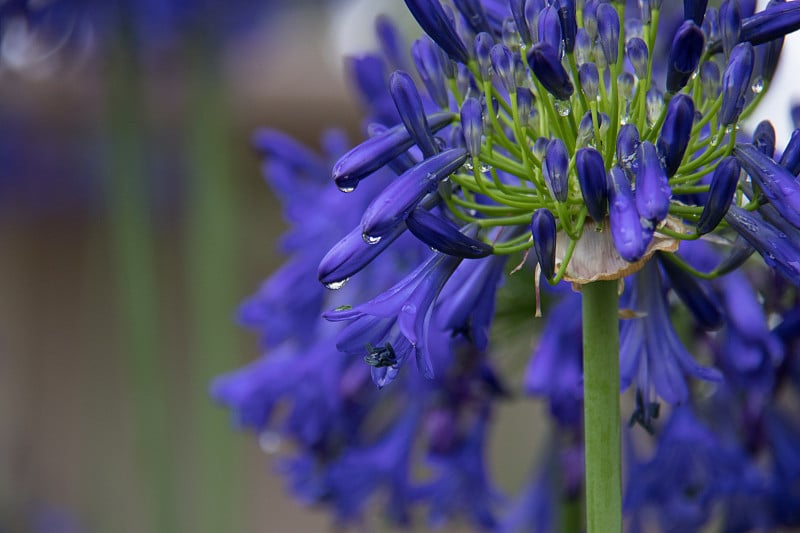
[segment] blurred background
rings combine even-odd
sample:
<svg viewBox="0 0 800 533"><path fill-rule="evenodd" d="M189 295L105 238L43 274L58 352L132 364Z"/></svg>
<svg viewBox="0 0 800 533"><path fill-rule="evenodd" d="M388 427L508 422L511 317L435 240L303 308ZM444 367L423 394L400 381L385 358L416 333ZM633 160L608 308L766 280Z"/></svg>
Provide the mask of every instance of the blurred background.
<svg viewBox="0 0 800 533"><path fill-rule="evenodd" d="M322 130L334 124L360 139L360 114L343 77L343 55L372 46L372 20L379 11L407 18L402 1L199 0L195 1L7 0L0 2L0 473L0 532L285 531L326 531L329 518L292 504L253 436L233 431L226 413L207 396L209 379L258 355L257 338L235 325L236 305L282 261L275 242L283 228L279 207L261 180L258 157L249 144L252 130L262 124L283 130L316 147ZM761 112L776 121L779 139L787 137L789 88L775 86L772 106ZM498 451L513 472L513 453L524 453L532 437L517 432ZM510 428L516 415L507 412L500 420Z"/></svg>

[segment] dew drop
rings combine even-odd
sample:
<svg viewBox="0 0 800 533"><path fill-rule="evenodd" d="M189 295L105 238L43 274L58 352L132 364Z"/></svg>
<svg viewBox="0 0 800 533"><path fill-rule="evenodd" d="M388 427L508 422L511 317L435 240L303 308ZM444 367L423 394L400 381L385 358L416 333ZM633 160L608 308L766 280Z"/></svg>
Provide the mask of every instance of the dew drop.
<svg viewBox="0 0 800 533"><path fill-rule="evenodd" d="M367 244L372 245L378 244L381 241L382 237L380 236L373 236L366 234L368 233L363 233L362 236L363 239Z"/></svg>
<svg viewBox="0 0 800 533"><path fill-rule="evenodd" d="M719 145L720 140L719 136L715 135L711 137L710 141L710 145L713 147L715 147Z"/></svg>
<svg viewBox="0 0 800 533"><path fill-rule="evenodd" d="M260 448L264 453L272 455L280 451L282 440L280 435L276 432L267 430L262 432L261 433L258 438L258 444Z"/></svg>
<svg viewBox="0 0 800 533"><path fill-rule="evenodd" d="M350 193L354 191L355 189L355 187L351 187L341 186L342 187L338 187L341 192L346 193Z"/></svg>
<svg viewBox="0 0 800 533"><path fill-rule="evenodd" d="M474 170L474 166L472 162L473 161L468 160L464 163L464 167L469 171L470 171Z"/></svg>
<svg viewBox="0 0 800 533"><path fill-rule="evenodd" d="M571 112L571 104L569 100L564 100L556 99L554 102L554 106L556 110L560 116L564 117L568 116Z"/></svg>
<svg viewBox="0 0 800 533"><path fill-rule="evenodd" d="M752 93L759 94L764 90L765 84L763 78L759 77L757 77L751 86Z"/></svg>
<svg viewBox="0 0 800 533"><path fill-rule="evenodd" d="M332 290L338 290L342 288L348 280L350 278L345 278L345 279L337 281L326 283L324 285L327 289Z"/></svg>

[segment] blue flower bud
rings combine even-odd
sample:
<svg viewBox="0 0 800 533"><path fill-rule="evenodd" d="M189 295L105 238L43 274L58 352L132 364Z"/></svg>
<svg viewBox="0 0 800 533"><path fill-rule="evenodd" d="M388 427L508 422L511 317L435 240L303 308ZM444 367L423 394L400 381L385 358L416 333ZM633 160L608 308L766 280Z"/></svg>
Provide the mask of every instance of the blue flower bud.
<svg viewBox="0 0 800 533"><path fill-rule="evenodd" d="M532 149L535 156L540 159L543 159L546 152L547 147L549 143L549 139L542 137L538 137L534 142Z"/></svg>
<svg viewBox="0 0 800 533"><path fill-rule="evenodd" d="M598 143L602 139L595 139L595 134L591 110L587 111L582 118L578 126L577 145L582 147L589 143L593 139ZM610 118L604 113L598 113L597 116L598 127L601 138L608 130Z"/></svg>
<svg viewBox="0 0 800 533"><path fill-rule="evenodd" d="M430 157L439 152L427 121L421 98L411 76L401 71L396 71L390 76L389 89L402 121L425 157Z"/></svg>
<svg viewBox="0 0 800 533"><path fill-rule="evenodd" d="M405 224L400 224L373 246L368 244L363 240L361 226L357 227L330 249L320 262L317 272L319 281L325 285L331 287L339 286L345 281L368 265L371 261L379 255L406 230Z"/></svg>
<svg viewBox="0 0 800 533"><path fill-rule="evenodd" d="M461 122L464 139L467 150L472 157L476 157L480 154L483 132L482 106L477 99L470 97L465 100L461 108Z"/></svg>
<svg viewBox="0 0 800 533"><path fill-rule="evenodd" d="M766 222L755 212L749 212L732 204L725 217L729 225L733 228L754 248L758 251L767 265L776 270L789 281L795 285L800 285L800 246L787 237L785 233L776 229Z"/></svg>
<svg viewBox="0 0 800 533"><path fill-rule="evenodd" d="M399 175L411 168L418 162L408 151L407 151L400 154L386 164L395 174ZM367 134L370 138L382 135L390 129L382 124L376 123L372 123L367 126Z"/></svg>
<svg viewBox="0 0 800 533"><path fill-rule="evenodd" d="M447 85L445 74L442 64L442 58L438 48L427 36L423 37L415 41L412 46L412 56L419 76L425 86L428 93L440 108L447 108L449 101Z"/></svg>
<svg viewBox="0 0 800 533"><path fill-rule="evenodd" d="M526 0L524 7L524 16L526 25L533 42L538 42L538 26L537 26L539 14L545 7L545 0Z"/></svg>
<svg viewBox="0 0 800 533"><path fill-rule="evenodd" d="M457 71L456 80L457 89L460 94L468 96L473 95L477 95L481 93L472 74L469 69L465 64L458 63L456 66Z"/></svg>
<svg viewBox="0 0 800 533"><path fill-rule="evenodd" d="M644 26L641 19L635 18L628 18L624 20L623 28L624 38L626 42L634 38L643 38L644 34Z"/></svg>
<svg viewBox="0 0 800 533"><path fill-rule="evenodd" d="M376 244L403 222L411 210L428 194L436 190L438 184L464 164L468 156L467 151L463 149L449 149L421 162L391 182L369 205L362 216L361 225L364 238L369 244Z"/></svg>
<svg viewBox="0 0 800 533"><path fill-rule="evenodd" d="M568 194L568 177L569 155L565 143L559 138L555 138L550 140L545 151L545 156L542 162L542 171L545 182L553 198L560 202L566 202Z"/></svg>
<svg viewBox="0 0 800 533"><path fill-rule="evenodd" d="M617 137L616 148L617 163L625 170L629 177L635 176L638 172L639 164L637 154L639 150L640 140L639 132L634 124L625 124L620 129Z"/></svg>
<svg viewBox="0 0 800 533"><path fill-rule="evenodd" d="M593 62L584 62L579 68L579 79L581 86L581 88L586 98L591 102L596 100L598 96L599 86L599 72L596 66Z"/></svg>
<svg viewBox="0 0 800 533"><path fill-rule="evenodd" d="M737 234L729 252L714 269L722 276L738 269L751 257L755 250L743 236Z"/></svg>
<svg viewBox="0 0 800 533"><path fill-rule="evenodd" d="M411 212L406 220L406 224L410 232L427 245L437 251L445 254L468 259L475 259L485 257L492 254L493 246L475 239L459 230L452 222L425 209L418 207Z"/></svg>
<svg viewBox="0 0 800 533"><path fill-rule="evenodd" d="M520 36L522 40L526 45L530 45L532 42L531 37L525 17L525 10L526 0L510 0L510 10Z"/></svg>
<svg viewBox="0 0 800 533"><path fill-rule="evenodd" d="M591 61L592 45L592 40L587 31L582 27L576 32L575 47L574 52L577 64L581 65L588 61Z"/></svg>
<svg viewBox="0 0 800 533"><path fill-rule="evenodd" d="M456 31L454 26L442 7L440 0L405 0L407 7L422 29L455 61L466 64L469 60L469 55L466 47Z"/></svg>
<svg viewBox="0 0 800 533"><path fill-rule="evenodd" d="M655 123L662 110L664 101L663 93L655 87L651 87L647 92L645 96L646 106L646 116L648 124L651 125Z"/></svg>
<svg viewBox="0 0 800 533"><path fill-rule="evenodd" d="M533 106L533 94L527 87L517 87L515 92L517 101L519 120L522 125L528 124Z"/></svg>
<svg viewBox="0 0 800 533"><path fill-rule="evenodd" d="M612 65L616 64L618 57L618 51L620 32L620 23L619 16L614 6L610 4L604 3L598 6L596 15L599 41L608 64Z"/></svg>
<svg viewBox="0 0 800 533"><path fill-rule="evenodd" d="M488 21L486 12L480 0L454 0L455 7L460 11L467 23L474 33L487 32L492 34L492 28Z"/></svg>
<svg viewBox="0 0 800 533"><path fill-rule="evenodd" d="M724 318L720 303L708 285L701 280L691 275L671 261L666 259L661 259L660 264L668 277L672 288L678 296L684 303L702 327L707 330L716 330L724 326ZM663 253L659 253L659 258L663 258Z"/></svg>
<svg viewBox="0 0 800 533"><path fill-rule="evenodd" d="M662 166L655 146L648 141L640 144L638 153L639 169L636 180L635 198L637 210L641 218L648 220L656 224L665 219L669 211L671 192L665 170Z"/></svg>
<svg viewBox="0 0 800 533"><path fill-rule="evenodd" d="M495 44L492 48L490 52L491 61L495 71L500 78L505 88L509 95L514 93L517 87L515 70L515 64L513 55L507 47L501 44Z"/></svg>
<svg viewBox="0 0 800 533"><path fill-rule="evenodd" d="M636 206L630 181L620 167L615 164L608 173L610 226L615 247L622 258L629 262L639 261L645 253L652 237L652 232L648 232L643 229Z"/></svg>
<svg viewBox="0 0 800 533"><path fill-rule="evenodd" d="M749 81L753 70L754 56L752 44L744 42L737 45L731 52L728 64L722 79L723 99L719 114L720 123L724 126L730 126L737 121L745 105L745 97L749 89Z"/></svg>
<svg viewBox="0 0 800 533"><path fill-rule="evenodd" d="M754 45L765 43L781 37L800 29L800 2L792 2L780 3L769 5L766 9L743 20L741 29L740 40L749 42Z"/></svg>
<svg viewBox="0 0 800 533"><path fill-rule="evenodd" d="M559 58L562 55L563 45L561 25L557 10L552 6L547 6L539 13L537 25L538 30L537 34L538 38L538 42L544 42L549 44L558 51Z"/></svg>
<svg viewBox="0 0 800 533"><path fill-rule="evenodd" d="M598 36L598 23L597 16L598 2L595 0L586 0L583 10L583 26L588 34L592 43Z"/></svg>
<svg viewBox="0 0 800 533"><path fill-rule="evenodd" d="M795 227L800 227L800 184L790 172L759 151L756 147L750 144L741 144L737 143L732 153L739 161L742 167L751 177L778 212Z"/></svg>
<svg viewBox="0 0 800 533"><path fill-rule="evenodd" d="M483 32L477 34L474 41L476 59L478 64L480 75L483 80L487 80L490 79L491 59L490 54L491 49L494 44L494 41L490 34Z"/></svg>
<svg viewBox="0 0 800 533"><path fill-rule="evenodd" d="M721 74L719 68L715 62L711 61L707 61L702 64L700 70L700 78L704 99L712 101L716 99L720 91L720 86Z"/></svg>
<svg viewBox="0 0 800 533"><path fill-rule="evenodd" d="M667 67L667 77L666 88L669 93L675 93L684 87L697 67L704 50L705 40L702 30L691 20L686 20L679 27L673 39L668 58Z"/></svg>
<svg viewBox="0 0 800 533"><path fill-rule="evenodd" d="M598 151L592 148L582 148L577 151L575 165L584 203L589 214L595 222L602 223L608 211L608 185L603 157Z"/></svg>
<svg viewBox="0 0 800 533"><path fill-rule="evenodd" d="M738 184L740 173L740 164L734 156L728 156L719 163L713 174L705 206L697 223L696 230L698 234L702 235L713 231L725 215L731 203Z"/></svg>
<svg viewBox="0 0 800 533"><path fill-rule="evenodd" d="M780 161L780 165L784 167L791 174L796 176L800 171L800 129L796 129L792 134L790 140L787 144L782 154Z"/></svg>
<svg viewBox="0 0 800 533"><path fill-rule="evenodd" d="M412 146L414 141L405 126L401 124L385 131L383 134L369 139L349 151L338 160L332 170L333 177L338 187L343 190L353 190L360 180L379 169ZM427 122L432 132L436 132L451 123L455 117L454 113L446 112L430 115Z"/></svg>
<svg viewBox="0 0 800 533"><path fill-rule="evenodd" d="M634 87L636 82L634 75L628 72L622 72L617 76L617 81L620 97L625 101L626 113L632 100Z"/></svg>
<svg viewBox="0 0 800 533"><path fill-rule="evenodd" d="M503 20L501 34L502 41L510 50L518 51L522 43L522 41L513 18L509 17Z"/></svg>
<svg viewBox="0 0 800 533"><path fill-rule="evenodd" d="M703 20L708 2L708 0L684 0L684 19L693 21L695 24L700 25Z"/></svg>
<svg viewBox="0 0 800 533"><path fill-rule="evenodd" d="M641 80L645 80L648 73L648 63L649 53L647 45L642 38L635 37L627 41L626 48L626 52L636 75Z"/></svg>
<svg viewBox="0 0 800 533"><path fill-rule="evenodd" d="M726 0L720 5L719 12L720 35L725 56L729 56L734 47L739 41L741 30L742 19L738 0Z"/></svg>
<svg viewBox="0 0 800 533"><path fill-rule="evenodd" d="M758 70L762 81L771 81L776 71L785 39L781 37L774 39L755 49L757 56L756 64L759 65ZM783 3L783 0L769 0L767 7L768 8L778 4Z"/></svg>
<svg viewBox="0 0 800 533"><path fill-rule="evenodd" d="M534 74L547 91L554 95L557 99L568 100L574 91L573 85L568 74L561 63L557 50L547 43L540 42L532 47L528 53L528 62Z"/></svg>
<svg viewBox="0 0 800 533"><path fill-rule="evenodd" d="M718 10L712 6L707 8L705 17L702 22L701 27L706 37L707 41L713 41L720 38L719 17Z"/></svg>
<svg viewBox="0 0 800 533"><path fill-rule="evenodd" d="M694 105L692 99L687 95L679 94L669 102L662 127L656 144L659 155L663 160L668 177L672 177L679 168L689 142L694 118Z"/></svg>
<svg viewBox="0 0 800 533"><path fill-rule="evenodd" d="M769 120L763 120L757 125L753 135L753 144L763 153L769 157L774 157L776 138L775 130L772 124Z"/></svg>
<svg viewBox="0 0 800 533"><path fill-rule="evenodd" d="M568 53L572 53L574 49L575 45L577 29L577 24L575 0L557 0L554 4L557 9L565 48Z"/></svg>
<svg viewBox="0 0 800 533"><path fill-rule="evenodd" d="M556 228L556 223L553 215L548 209L542 208L535 211L532 216L531 225L531 232L533 237L534 245L540 267L545 277L549 279L553 277L555 273Z"/></svg>

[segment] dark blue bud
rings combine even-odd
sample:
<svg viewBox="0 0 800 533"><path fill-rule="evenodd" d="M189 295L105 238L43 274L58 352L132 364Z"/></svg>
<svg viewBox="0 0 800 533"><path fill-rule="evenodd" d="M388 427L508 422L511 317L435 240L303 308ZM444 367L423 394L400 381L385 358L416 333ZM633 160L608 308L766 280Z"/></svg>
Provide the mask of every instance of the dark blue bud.
<svg viewBox="0 0 800 533"><path fill-rule="evenodd" d="M800 171L800 129L795 129L792 134L782 154L780 161L780 165L784 167L791 174L796 176Z"/></svg>
<svg viewBox="0 0 800 533"><path fill-rule="evenodd" d="M497 44L492 47L490 53L491 61L495 71L500 78L504 87L509 95L514 93L517 87L516 78L516 73L514 57L510 50L505 46L501 44Z"/></svg>
<svg viewBox="0 0 800 533"><path fill-rule="evenodd" d="M455 7L460 11L467 23L474 33L487 32L492 34L492 28L488 21L486 12L480 0L454 0Z"/></svg>
<svg viewBox="0 0 800 533"><path fill-rule="evenodd" d="M542 162L542 171L545 182L553 198L560 202L566 202L568 194L568 178L569 156L565 143L560 138L555 138L550 140L545 151L545 156Z"/></svg>
<svg viewBox="0 0 800 533"><path fill-rule="evenodd" d="M724 318L719 301L715 296L708 283L693 276L668 259L661 259L660 263L668 277L672 288L704 329L709 330L715 330L721 328L724 323ZM661 252L659 258L664 257Z"/></svg>
<svg viewBox="0 0 800 533"><path fill-rule="evenodd" d="M641 80L645 80L648 73L648 62L649 54L647 44L640 38L636 37L629 40L626 45L626 52L636 75Z"/></svg>
<svg viewBox="0 0 800 533"><path fill-rule="evenodd" d="M484 80L490 79L491 58L490 55L491 49L494 44L494 40L490 34L483 32L477 34L474 41L475 49L475 54L478 65L481 78Z"/></svg>
<svg viewBox="0 0 800 533"><path fill-rule="evenodd" d="M639 166L639 161L637 157L640 143L640 136L637 127L633 124L625 124L620 128L616 142L616 149L617 163L628 173L629 177L636 176Z"/></svg>
<svg viewBox="0 0 800 533"><path fill-rule="evenodd" d="M456 31L454 26L442 7L440 0L405 0L407 7L422 29L455 61L466 64L469 60L469 55L466 47Z"/></svg>
<svg viewBox="0 0 800 533"><path fill-rule="evenodd" d="M563 44L560 20L556 8L552 6L547 6L539 14L537 23L538 31L538 42L544 42L549 44L558 51L559 58L562 54Z"/></svg>
<svg viewBox="0 0 800 533"><path fill-rule="evenodd" d="M696 230L698 234L702 235L713 231L728 211L738 184L741 169L738 160L732 156L728 156L719 163L713 174L705 206L697 223Z"/></svg>
<svg viewBox="0 0 800 533"><path fill-rule="evenodd" d="M516 97L520 124L526 125L530 119L531 113L533 106L533 95L529 89L524 87L516 87Z"/></svg>
<svg viewBox="0 0 800 533"><path fill-rule="evenodd" d="M800 285L800 246L787 237L786 234L767 223L756 212L749 212L732 204L725 217L729 225L739 233L752 247L756 249L763 258L766 264L776 270L789 281L795 285Z"/></svg>
<svg viewBox="0 0 800 533"><path fill-rule="evenodd" d="M561 63L557 50L547 43L538 43L532 47L528 53L528 62L534 74L547 91L554 95L557 99L566 100L571 96L574 91L573 85L568 74Z"/></svg>
<svg viewBox="0 0 800 533"><path fill-rule="evenodd" d="M657 224L666 218L669 211L671 192L666 173L662 165L655 146L647 140L640 144L638 154L639 168L636 180L635 198L637 210L640 217Z"/></svg>
<svg viewBox="0 0 800 533"><path fill-rule="evenodd" d="M610 4L604 3L598 6L596 12L599 41L608 64L612 65L616 64L618 57L618 50L620 34L620 22L618 14L614 6Z"/></svg>
<svg viewBox="0 0 800 533"><path fill-rule="evenodd" d="M461 122L465 143L467 150L472 157L478 157L481 147L483 132L482 106L477 99L471 97L464 100L461 109Z"/></svg>
<svg viewBox="0 0 800 533"><path fill-rule="evenodd" d="M394 22L388 16L380 15L376 19L376 34L383 53L394 69L406 69L406 47L401 34Z"/></svg>
<svg viewBox="0 0 800 533"><path fill-rule="evenodd" d="M669 102L662 127L656 144L659 155L663 160L668 177L673 177L680 165L689 142L694 118L694 105L692 99L687 95L679 94Z"/></svg>
<svg viewBox="0 0 800 533"><path fill-rule="evenodd" d="M417 145L423 153L424 157L431 157L439 151L434 141L432 133L428 124L421 99L414 82L410 75L401 71L396 71L390 76L389 86L390 92L402 121Z"/></svg>
<svg viewBox="0 0 800 533"><path fill-rule="evenodd" d="M575 165L583 199L588 212L595 222L602 223L608 211L608 185L603 157L598 151L592 148L582 148L577 151Z"/></svg>
<svg viewBox="0 0 800 533"><path fill-rule="evenodd" d="M555 5L557 9L560 22L565 49L568 53L572 53L575 46L577 30L577 24L575 0L556 0Z"/></svg>
<svg viewBox="0 0 800 533"><path fill-rule="evenodd" d="M684 0L684 19L693 21L695 24L700 25L703 20L708 2L708 0Z"/></svg>
<svg viewBox="0 0 800 533"><path fill-rule="evenodd" d="M468 155L465 149L450 149L424 160L391 182L369 205L362 216L361 227L365 241L371 244L376 244L403 222L411 210L428 194L435 191L441 181L449 176L466 162Z"/></svg>
<svg viewBox="0 0 800 533"><path fill-rule="evenodd" d="M492 246L462 233L453 223L443 217L418 207L411 212L406 220L406 224L410 232L427 245L437 251L445 254L468 259L475 259L485 257L492 254L493 250Z"/></svg>
<svg viewBox="0 0 800 533"><path fill-rule="evenodd" d="M599 72L596 65L592 62L584 62L579 68L579 79L581 86L581 88L586 98L591 102L596 100L598 96L599 86L600 81Z"/></svg>
<svg viewBox="0 0 800 533"><path fill-rule="evenodd" d="M594 0L586 0L583 10L583 26L588 34L592 43L598 36L598 24L597 15L598 3Z"/></svg>
<svg viewBox="0 0 800 533"><path fill-rule="evenodd" d="M556 230L556 222L552 213L548 209L542 208L535 211L532 217L531 224L531 231L533 238L534 246L541 269L545 277L549 279L553 277L555 272Z"/></svg>
<svg viewBox="0 0 800 533"><path fill-rule="evenodd" d="M684 87L697 67L704 49L705 39L702 31L692 20L686 20L680 26L673 39L667 62L667 77L666 88L669 93L675 93Z"/></svg>
<svg viewBox="0 0 800 533"><path fill-rule="evenodd" d="M793 1L784 3L773 3L762 11L743 20L740 40L750 42L753 46L774 40L800 29L800 2Z"/></svg>
<svg viewBox="0 0 800 533"><path fill-rule="evenodd" d="M702 64L699 72L701 84L703 92L703 98L712 101L718 97L720 90L721 74L719 68L715 62L711 61L707 61Z"/></svg>
<svg viewBox="0 0 800 533"><path fill-rule="evenodd" d="M574 54L578 65L582 65L586 62L591 61L592 47L592 40L587 31L582 27L578 29L576 34Z"/></svg>
<svg viewBox="0 0 800 533"><path fill-rule="evenodd" d="M738 0L726 0L720 5L719 12L720 35L725 56L729 56L734 47L739 41L741 31L742 19Z"/></svg>
<svg viewBox="0 0 800 533"><path fill-rule="evenodd" d="M510 0L510 10L520 36L523 42L529 46L532 42L525 16L525 8L526 0Z"/></svg>
<svg viewBox="0 0 800 533"><path fill-rule="evenodd" d="M749 84L753 69L754 57L753 47L750 43L744 42L735 46L731 53L728 64L722 79L723 99L719 114L719 121L724 126L729 126L736 123L745 105L745 97L749 89Z"/></svg>
<svg viewBox="0 0 800 533"><path fill-rule="evenodd" d="M339 285L360 271L379 255L400 235L406 230L405 224L400 224L374 245L367 244L362 237L362 231L360 225L331 248L321 261L317 272L319 281L327 286L335 286Z"/></svg>
<svg viewBox="0 0 800 533"><path fill-rule="evenodd" d="M414 142L411 135L403 124L391 128L378 136L369 139L350 150L337 161L332 170L333 177L338 187L343 190L353 190L360 180L379 169L411 147ZM432 132L440 130L452 122L456 115L449 112L442 112L428 116L428 124Z"/></svg>
<svg viewBox="0 0 800 533"><path fill-rule="evenodd" d="M447 84L444 71L442 64L442 58L438 48L428 36L425 36L415 41L412 46L412 56L419 76L425 86L428 93L440 108L447 108L449 103Z"/></svg>
<svg viewBox="0 0 800 533"><path fill-rule="evenodd" d="M622 258L629 262L635 262L643 257L652 238L652 232L645 231L642 226L636 206L631 184L625 173L619 166L614 165L608 173L609 195L609 209L611 233L615 247Z"/></svg>
<svg viewBox="0 0 800 533"><path fill-rule="evenodd" d="M776 138L775 130L772 124L769 120L762 120L757 126L753 135L753 144L763 153L769 157L774 157Z"/></svg>
<svg viewBox="0 0 800 533"><path fill-rule="evenodd" d="M778 212L790 223L794 226L800 228L800 184L790 172L759 151L756 147L750 144L741 144L737 143L732 153L739 161L742 167L759 187Z"/></svg>

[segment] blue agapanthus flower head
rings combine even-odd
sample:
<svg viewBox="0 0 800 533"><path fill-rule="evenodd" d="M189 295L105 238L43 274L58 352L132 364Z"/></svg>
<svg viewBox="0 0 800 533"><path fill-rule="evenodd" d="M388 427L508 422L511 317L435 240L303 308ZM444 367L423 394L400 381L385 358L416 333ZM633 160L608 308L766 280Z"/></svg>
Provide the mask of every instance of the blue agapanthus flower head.
<svg viewBox="0 0 800 533"><path fill-rule="evenodd" d="M250 367L217 379L212 393L235 411L238 423L290 441L297 448L281 469L300 500L328 505L341 523L357 523L374 496L382 493L390 520L405 525L423 507L433 526L460 517L481 530L550 530L561 517L552 498L575 502L582 491L583 324L581 286L598 280L619 280L622 390L632 389L631 426L642 425L656 440L651 458L632 457L626 504L635 521L653 511L667 530L694 531L706 523L718 502L758 501L758 512L730 513L728 531L777 523L770 477L756 457L791 463L793 457L780 444L794 437L779 421L765 440L766 407L792 375L790 340L792 310L774 286L776 271L787 294L796 295L800 269L800 226L796 175L800 168L800 133L782 145L767 122L749 138L740 127L770 85L782 36L800 27L800 2L774 2L758 13L752 3L728 2L718 8L688 1L672 17L668 3L510 0L405 0L423 33L404 54L401 34L386 17L377 21L381 51L347 60L352 86L366 111L363 142L346 150L340 142L322 158L276 132L261 130L256 137L269 184L277 193L291 228L281 243L290 260L241 307L240 320L261 332L266 354ZM558 451L559 472L540 467L518 500L501 498L485 461L496 402L514 397L514 386L548 401ZM522 378L504 379L492 334L503 284L527 287L525 315L539 311L543 292L546 323ZM528 285L508 282L509 271L535 279ZM712 422L735 411L727 432ZM573 283L545 291L538 284ZM749 260L757 251L769 268Z"/></svg>

